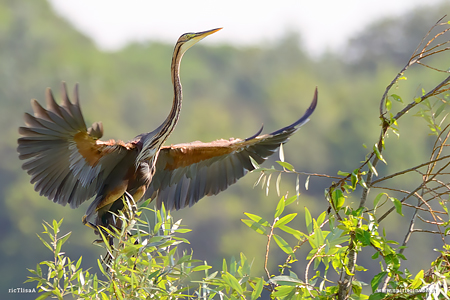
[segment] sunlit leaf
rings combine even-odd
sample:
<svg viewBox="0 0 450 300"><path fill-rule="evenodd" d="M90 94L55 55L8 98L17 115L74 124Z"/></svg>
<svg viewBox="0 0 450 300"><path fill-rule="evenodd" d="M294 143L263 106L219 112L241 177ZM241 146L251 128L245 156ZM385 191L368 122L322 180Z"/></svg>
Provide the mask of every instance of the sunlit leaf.
<svg viewBox="0 0 450 300"><path fill-rule="evenodd" d="M194 267L192 270L193 272L205 270L211 269L212 267L208 265L201 265Z"/></svg>
<svg viewBox="0 0 450 300"><path fill-rule="evenodd" d="M277 205L277 207L275 213L274 218L278 218L283 212L285 207L285 202L284 195L279 201Z"/></svg>
<svg viewBox="0 0 450 300"><path fill-rule="evenodd" d="M300 279L285 275L278 275L280 276L275 276L271 278L270 278L269 282L276 284L283 285L291 285L295 286L303 283Z"/></svg>
<svg viewBox="0 0 450 300"><path fill-rule="evenodd" d="M377 209L377 206L382 196L387 195L385 196L389 196L385 193L379 193L375 198L373 204L375 209L376 207Z"/></svg>
<svg viewBox="0 0 450 300"><path fill-rule="evenodd" d="M345 198L343 192L339 189L335 189L332 194L332 197L334 205L336 209L337 210L338 210L343 206L345 202Z"/></svg>
<svg viewBox="0 0 450 300"><path fill-rule="evenodd" d="M254 300L258 299L261 295L263 288L264 282L263 278L259 278L258 282L257 282L251 295L251 300Z"/></svg>
<svg viewBox="0 0 450 300"><path fill-rule="evenodd" d="M402 216L404 216L402 212L402 204L398 199L393 197L389 197L389 199L393 202L397 212L399 214Z"/></svg>
<svg viewBox="0 0 450 300"><path fill-rule="evenodd" d="M386 99L386 104L385 104L386 106L386 110L389 111L390 111L392 106L392 102L387 98Z"/></svg>
<svg viewBox="0 0 450 300"><path fill-rule="evenodd" d="M268 231L267 231L266 227L265 227L259 223L251 220L245 219L241 219L242 222L249 227L258 233L264 235L268 235Z"/></svg>
<svg viewBox="0 0 450 300"><path fill-rule="evenodd" d="M290 214L289 214L280 219L274 224L274 228L276 228L282 225L284 225L290 222L296 217L297 213L292 213Z"/></svg>
<svg viewBox="0 0 450 300"><path fill-rule="evenodd" d="M346 176L350 175L350 173L341 171L339 170L337 173L337 175L342 176Z"/></svg>
<svg viewBox="0 0 450 300"><path fill-rule="evenodd" d="M403 103L403 102L402 98L398 95L396 94L392 94L391 97L396 101Z"/></svg>
<svg viewBox="0 0 450 300"><path fill-rule="evenodd" d="M261 217L257 215L249 213L244 212L244 214L252 220L262 225L263 226L270 227L270 225L268 221Z"/></svg>
<svg viewBox="0 0 450 300"><path fill-rule="evenodd" d="M275 234L274 233L273 237L275 241L280 248L282 250L289 255L293 255L294 253L292 249L286 241L281 237Z"/></svg>
<svg viewBox="0 0 450 300"><path fill-rule="evenodd" d="M294 168L290 163L281 161L276 161L279 165L286 169L290 171L294 171Z"/></svg>
<svg viewBox="0 0 450 300"><path fill-rule="evenodd" d="M374 291L378 288L379 284L382 280L385 275L387 275L387 272L382 272L378 274L374 276L375 277L371 280L371 284L372 292L376 292Z"/></svg>
<svg viewBox="0 0 450 300"><path fill-rule="evenodd" d="M378 145L376 142L374 146L373 145L373 150L379 160L380 160L386 164L388 163L386 162L378 149Z"/></svg>
<svg viewBox="0 0 450 300"><path fill-rule="evenodd" d="M313 226L312 217L307 207L305 207L305 220L307 228L308 234L311 234L313 230Z"/></svg>
<svg viewBox="0 0 450 300"><path fill-rule="evenodd" d="M295 195L285 200L285 206L287 206L294 202L296 200L297 196Z"/></svg>
<svg viewBox="0 0 450 300"><path fill-rule="evenodd" d="M226 273L222 275L222 277L230 287L234 289L240 295L244 294L243 293L243 290L238 281L233 275L227 272Z"/></svg>
<svg viewBox="0 0 450 300"><path fill-rule="evenodd" d="M376 169L372 164L370 160L368 161L367 161L369 168L375 176L378 176L378 173Z"/></svg>
<svg viewBox="0 0 450 300"><path fill-rule="evenodd" d="M409 288L413 289L417 289L422 283L422 281L424 277L424 270L420 270L416 276L415 277Z"/></svg>

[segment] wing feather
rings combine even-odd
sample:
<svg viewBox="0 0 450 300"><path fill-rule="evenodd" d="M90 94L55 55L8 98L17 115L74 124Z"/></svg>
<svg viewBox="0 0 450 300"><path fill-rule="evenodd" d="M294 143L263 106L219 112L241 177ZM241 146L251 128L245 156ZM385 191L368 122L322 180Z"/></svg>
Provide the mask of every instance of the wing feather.
<svg viewBox="0 0 450 300"><path fill-rule="evenodd" d="M18 146L19 158L25 161L22 167L31 177L31 182L37 192L55 202L64 205L68 203L74 208L98 193L105 179L133 146L114 141L102 142L97 139L103 135L103 128L101 123L95 123L88 130L81 112L78 96L78 86L75 87L74 98L74 103L70 102L65 84L63 84L61 105L57 104L50 89L46 90L46 110L35 100L30 101L35 115L25 113L24 119L26 126L18 128L21 136L18 140Z"/></svg>
<svg viewBox="0 0 450 300"><path fill-rule="evenodd" d="M159 209L163 203L167 209L180 209L194 204L205 196L218 194L254 168L251 162L250 157L259 163L263 162L279 148L281 144L286 143L291 135L295 133L301 126L307 122L309 117L315 110L317 103L317 89L316 89L312 103L303 116L292 124L268 134L260 135L261 130L256 134L244 140L237 139L225 140L218 140L210 143L194 142L185 144L173 145L169 147L162 147L156 163L156 170L151 183L146 192L145 199L150 198L154 199Z"/></svg>

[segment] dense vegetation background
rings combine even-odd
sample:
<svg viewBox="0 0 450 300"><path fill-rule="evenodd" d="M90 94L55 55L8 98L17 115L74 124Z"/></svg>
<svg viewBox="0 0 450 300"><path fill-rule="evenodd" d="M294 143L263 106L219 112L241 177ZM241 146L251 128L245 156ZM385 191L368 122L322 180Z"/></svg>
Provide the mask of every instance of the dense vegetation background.
<svg viewBox="0 0 450 300"><path fill-rule="evenodd" d="M185 56L181 69L184 97L183 109L179 125L169 139L168 144L198 140L209 141L220 138L239 137L244 138L255 133L263 122L266 132L285 126L300 116L310 103L315 86L319 86L319 105L310 122L297 133L285 147L286 159L300 171L334 174L339 170L347 170L358 160L362 160L367 152L362 145L378 137L378 104L385 87L406 62L428 29L446 12L450 12L450 5L444 3L439 7L425 7L407 12L400 18L381 20L366 28L361 28L359 34L349 41L347 47L338 52L327 52L319 58L303 51L300 34L290 33L280 37L276 44L239 48L230 46L208 47L199 44ZM87 122L103 121L106 139L112 138L126 140L157 127L169 111L172 99L169 64L173 46L151 42L131 45L117 52L102 52L88 39L55 14L47 2L0 0L0 127L2 131L0 146L0 268L1 274L0 299L27 299L27 294L8 295L9 288L34 286L22 283L28 275L26 268L32 268L49 255L36 236L41 230L42 220L65 219L62 230L74 231L66 247L69 256L83 256L83 267L96 266L96 259L104 250L91 244L95 237L91 230L80 223L87 204L76 210L55 205L35 192L16 155L17 128L23 124L22 113L30 110L29 98L43 100L45 88L49 86L58 94L61 81L66 81L71 88L77 81L80 85L82 108ZM251 212L263 216L271 214L279 199L273 189L267 197L261 189L251 189L258 175L251 174L220 195L203 199L192 208L173 213L175 219L182 218L184 225L194 230L187 235L196 258L204 259L213 265L220 265L223 257L238 256L241 251L250 259L263 256L266 241L263 236L258 236L238 220L244 217L243 212ZM402 143L393 136L388 141L396 150L390 152L388 170L394 171L408 166L411 161L421 162L427 158L431 140L416 141L413 136L427 136L427 130L420 119L409 118L409 123L402 123ZM322 211L328 205L322 191L331 184L329 180L312 178L307 191L302 187L300 202L293 208L302 215L306 205L313 214ZM433 236L416 235L409 245L410 255L421 258L426 265L405 262L412 273L425 268L437 257L433 253ZM405 99L414 99L428 83L439 81L436 73L420 68L418 75L401 84L400 94ZM406 226L399 215L391 215L389 221L392 229L386 233L394 237L401 237ZM295 178L283 180L282 191L294 191ZM253 268L254 273L263 273L262 261L255 260ZM440 67L450 63L441 61ZM372 263L368 256L366 266Z"/></svg>

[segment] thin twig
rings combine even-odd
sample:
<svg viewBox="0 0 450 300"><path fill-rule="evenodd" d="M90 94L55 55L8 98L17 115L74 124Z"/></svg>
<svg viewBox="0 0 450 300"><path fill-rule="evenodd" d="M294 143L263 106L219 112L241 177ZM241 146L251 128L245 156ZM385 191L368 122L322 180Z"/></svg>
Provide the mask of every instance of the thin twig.
<svg viewBox="0 0 450 300"><path fill-rule="evenodd" d="M322 249L326 246L325 242L323 245L319 247L317 251L314 255L310 260L307 265L305 271L305 282L308 286L308 276L309 268L311 264L319 254Z"/></svg>

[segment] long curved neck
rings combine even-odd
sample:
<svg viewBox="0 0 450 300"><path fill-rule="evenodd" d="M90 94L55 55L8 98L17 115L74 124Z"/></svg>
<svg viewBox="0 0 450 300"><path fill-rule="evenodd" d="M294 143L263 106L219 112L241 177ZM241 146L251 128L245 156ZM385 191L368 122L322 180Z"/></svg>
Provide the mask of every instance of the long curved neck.
<svg viewBox="0 0 450 300"><path fill-rule="evenodd" d="M174 129L178 122L182 103L182 88L179 75L180 63L183 55L186 49L182 49L183 43L177 43L175 46L171 66L171 74L174 91L174 97L172 107L169 114L163 123L154 131L141 135L141 140L143 143L143 147L136 160L136 164L140 161L146 160L154 156L160 149L162 145Z"/></svg>
<svg viewBox="0 0 450 300"><path fill-rule="evenodd" d="M181 110L182 102L182 87L179 74L181 60L185 51L181 47L182 43L178 43L175 45L174 52L172 57L171 70L171 77L174 90L174 97L171 109L166 119L161 126L160 130L157 135L161 141L161 145L165 141L172 132L178 122Z"/></svg>

